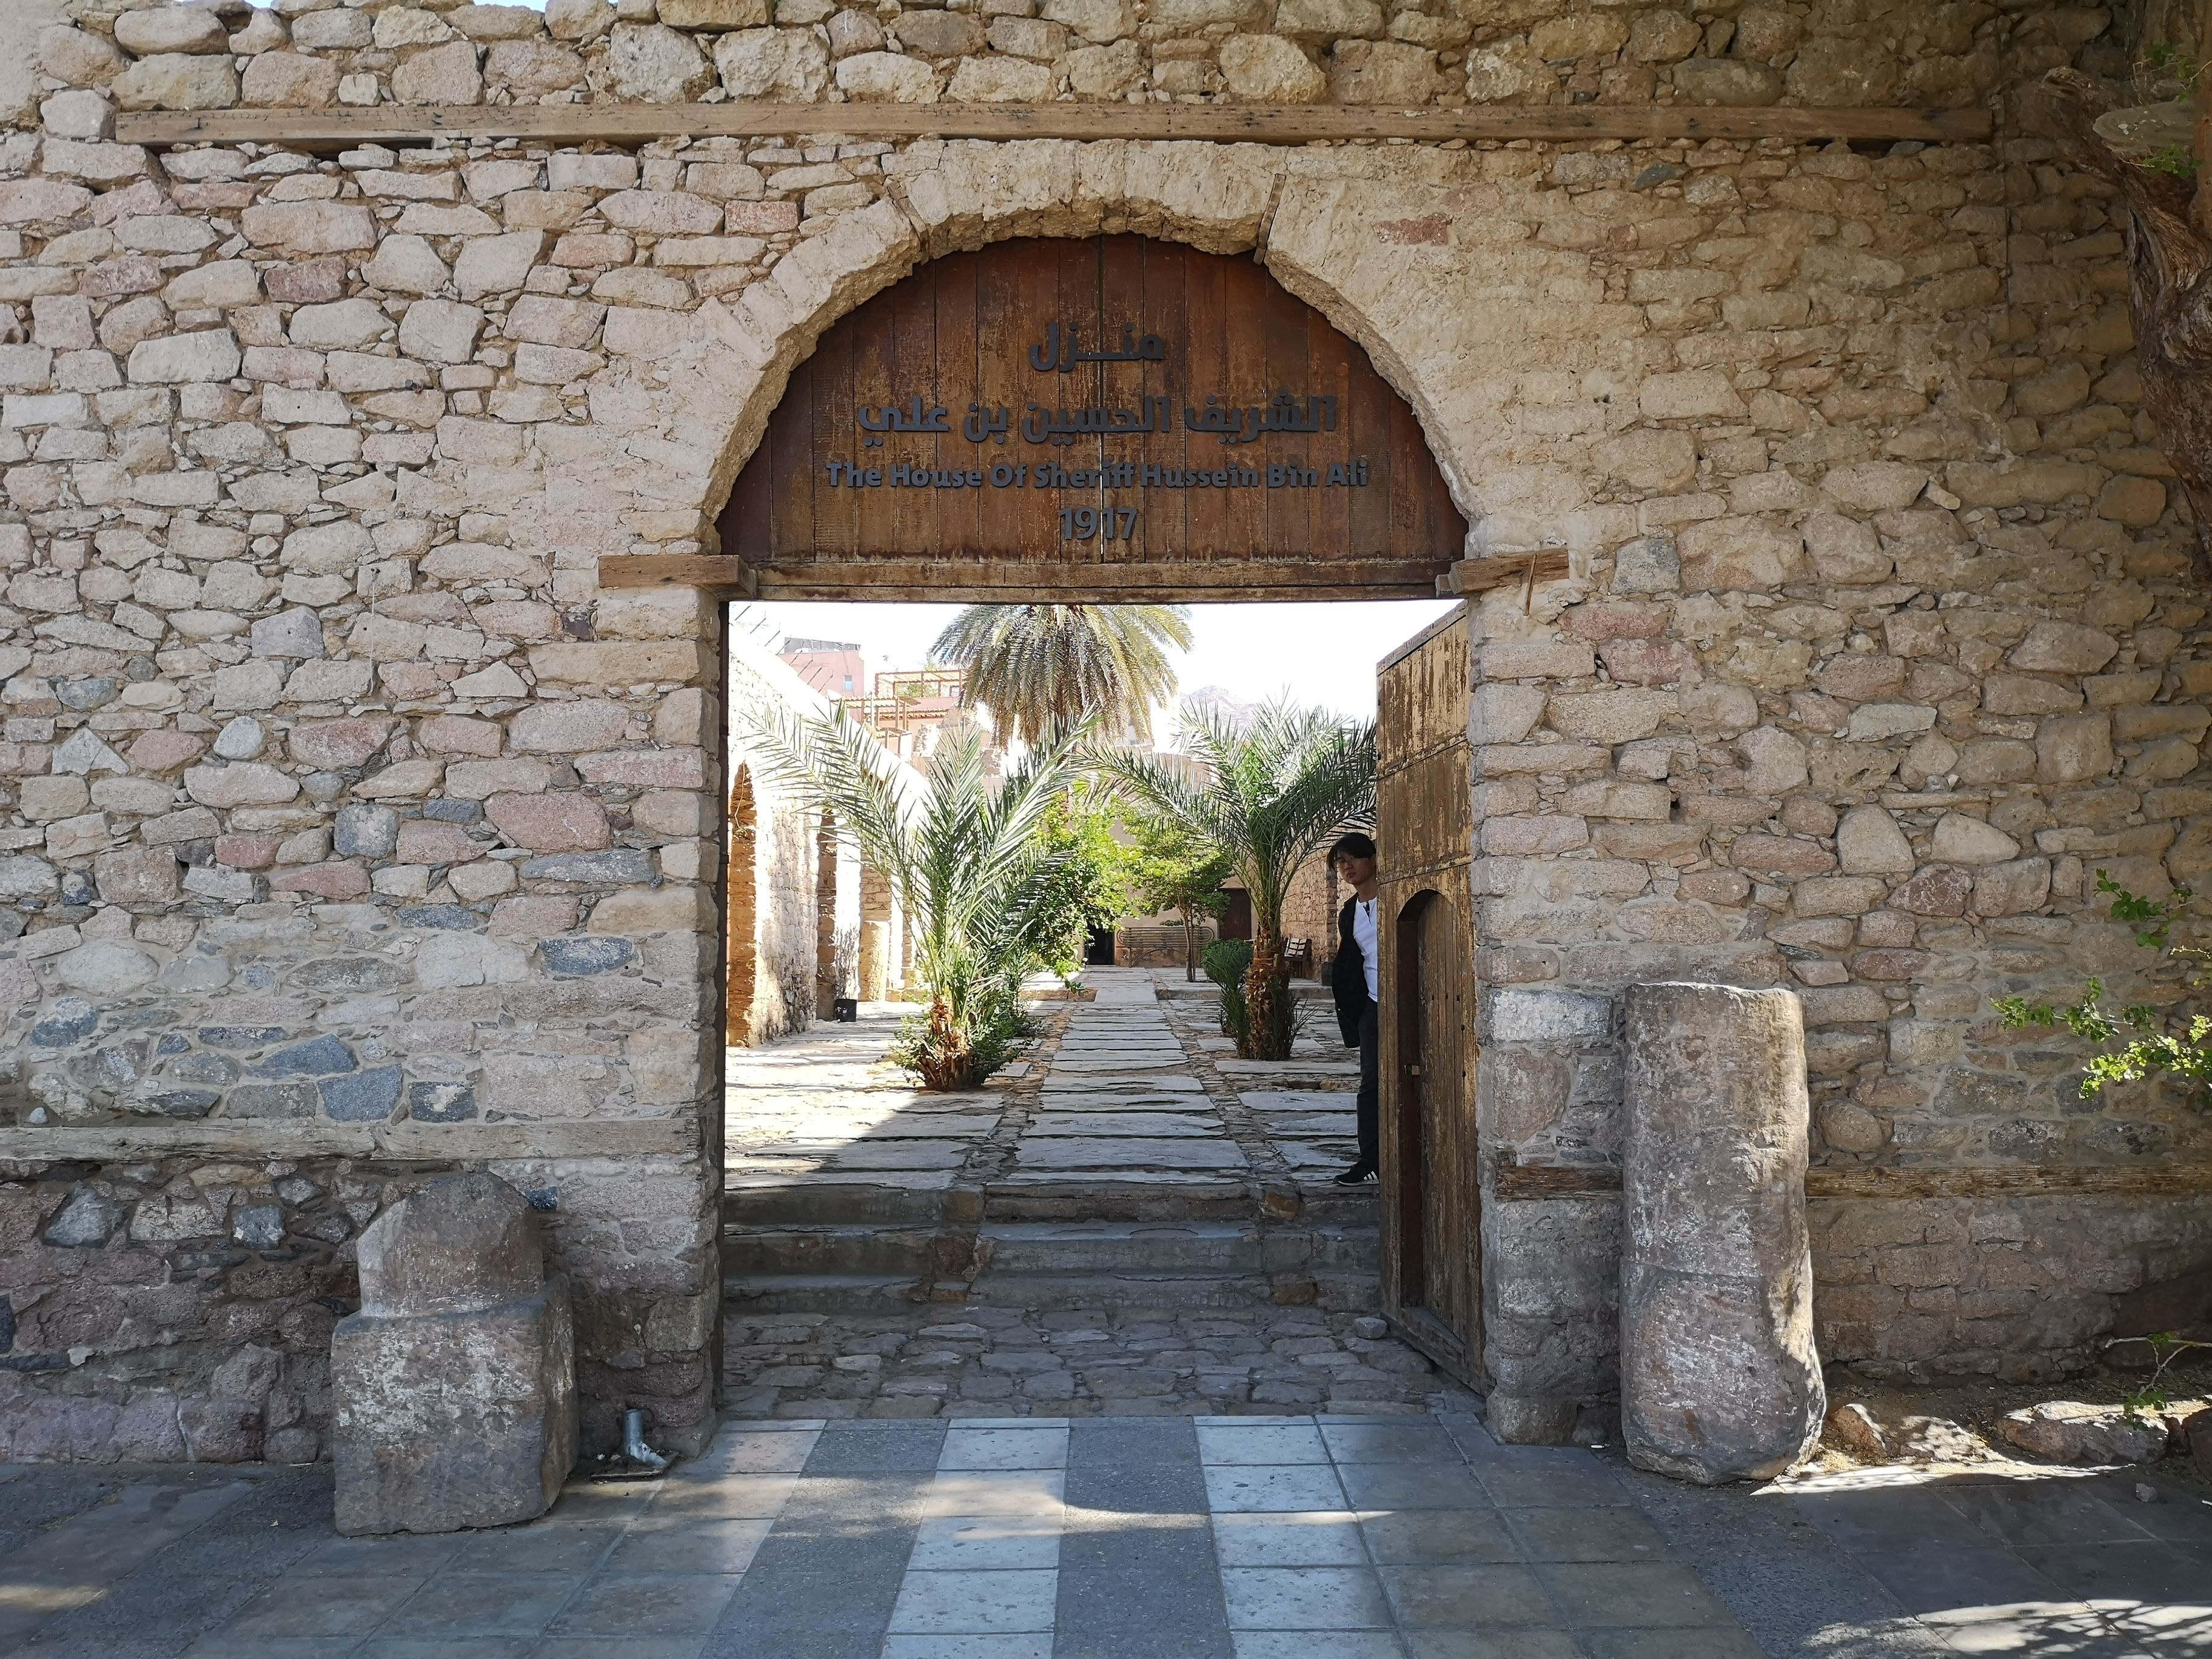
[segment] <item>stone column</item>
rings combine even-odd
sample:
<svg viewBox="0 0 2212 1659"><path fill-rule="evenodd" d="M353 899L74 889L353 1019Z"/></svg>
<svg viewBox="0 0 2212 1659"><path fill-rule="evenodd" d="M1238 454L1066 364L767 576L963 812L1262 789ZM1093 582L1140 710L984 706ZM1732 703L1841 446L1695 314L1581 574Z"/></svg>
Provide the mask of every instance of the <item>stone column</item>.
<svg viewBox="0 0 2212 1659"><path fill-rule="evenodd" d="M550 1508L578 1455L572 1316L565 1280L545 1274L537 1215L521 1194L497 1176L481 1171L443 1178L384 1212L357 1240L362 1310L337 1324L332 1336L337 1529L343 1534L432 1533L529 1521Z"/></svg>
<svg viewBox="0 0 2212 1659"><path fill-rule="evenodd" d="M1802 1006L1793 993L1707 984L1632 985L1626 996L1623 1249L1620 1366L1625 1444L1638 1467L1705 1484L1771 1478L1797 1461L1815 1441L1825 1414L1825 1389L1813 1336L1811 1269L1804 1195L1808 1111Z"/></svg>
<svg viewBox="0 0 2212 1659"><path fill-rule="evenodd" d="M862 861L860 872L859 996L865 1000L880 1001L886 996L890 980L892 899L889 881L873 865Z"/></svg>

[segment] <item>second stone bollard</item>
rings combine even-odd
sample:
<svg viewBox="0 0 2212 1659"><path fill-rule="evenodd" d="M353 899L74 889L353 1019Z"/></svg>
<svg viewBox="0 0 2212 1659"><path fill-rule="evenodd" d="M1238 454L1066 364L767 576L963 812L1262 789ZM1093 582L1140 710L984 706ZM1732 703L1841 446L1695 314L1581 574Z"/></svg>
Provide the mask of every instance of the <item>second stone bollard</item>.
<svg viewBox="0 0 2212 1659"><path fill-rule="evenodd" d="M528 1521L549 1509L576 1459L578 1434L570 1306L564 1280L545 1274L538 1218L523 1195L496 1176L481 1172L445 1177L386 1211L362 1234L357 1246L362 1307L337 1325L332 1336L337 1529L342 1534L434 1533Z"/></svg>
<svg viewBox="0 0 2212 1659"><path fill-rule="evenodd" d="M1625 1449L1637 1467L1704 1484L1771 1478L1796 1462L1817 1442L1826 1401L1812 1324L1812 1280L1804 1197L1808 1115L1802 1006L1791 992L1660 982L1628 988L1625 1037L1624 1229L1620 1363Z"/></svg>

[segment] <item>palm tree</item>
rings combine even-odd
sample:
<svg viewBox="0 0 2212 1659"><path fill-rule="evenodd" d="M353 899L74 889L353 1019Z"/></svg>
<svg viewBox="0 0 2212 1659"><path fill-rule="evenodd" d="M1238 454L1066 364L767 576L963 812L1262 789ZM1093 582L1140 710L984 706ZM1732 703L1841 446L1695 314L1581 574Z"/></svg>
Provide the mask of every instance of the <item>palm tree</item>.
<svg viewBox="0 0 2212 1659"><path fill-rule="evenodd" d="M884 878L916 930L915 970L931 996L927 1015L907 1021L896 1056L933 1089L974 1088L1006 1060L1022 1025L1018 987L1051 943L1050 900L1058 863L1040 844L1048 814L1075 780L1074 752L1086 728L1048 731L994 791L985 779L981 735L972 731L942 744L932 757L927 781L894 758L868 730L841 708L831 717L803 719L776 712L753 720L752 743L759 761L805 804L828 810Z"/></svg>
<svg viewBox="0 0 2212 1659"><path fill-rule="evenodd" d="M1375 803L1376 757L1373 724L1348 722L1329 713L1277 702L1265 706L1242 726L1218 711L1185 705L1184 734L1187 749L1206 767L1206 775L1194 781L1157 757L1121 753L1097 754L1092 762L1112 787L1135 805L1180 823L1227 856L1251 896L1255 937L1245 985L1249 1012L1246 1058L1287 1059L1291 1035L1287 982L1280 969L1280 921L1285 896L1297 869L1340 830L1370 823Z"/></svg>
<svg viewBox="0 0 2212 1659"><path fill-rule="evenodd" d="M932 648L933 660L967 669L963 706L981 703L992 711L1000 742L1028 738L1086 716L1095 717L1109 735L1132 729L1142 739L1151 738L1151 705L1171 696L1176 683L1166 648L1190 649L1193 639L1187 607L1156 605L1014 605L967 606L941 634Z"/></svg>

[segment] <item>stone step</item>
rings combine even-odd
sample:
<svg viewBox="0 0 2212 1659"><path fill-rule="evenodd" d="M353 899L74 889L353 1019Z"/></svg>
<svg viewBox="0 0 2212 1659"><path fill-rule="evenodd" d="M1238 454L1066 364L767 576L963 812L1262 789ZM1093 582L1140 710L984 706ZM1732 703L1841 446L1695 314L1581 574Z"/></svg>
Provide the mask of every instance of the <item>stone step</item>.
<svg viewBox="0 0 2212 1659"><path fill-rule="evenodd" d="M957 1279L939 1291L915 1276L854 1274L758 1274L736 1278L725 1275L723 1291L725 1304L732 1314L811 1312L830 1314L910 1311L917 1304L943 1299L956 1304L964 1297L966 1286Z"/></svg>
<svg viewBox="0 0 2212 1659"><path fill-rule="evenodd" d="M920 1171L895 1180L878 1174L731 1175L726 1181L723 1215L725 1227L765 1228L842 1226L934 1226L949 1212L957 1213L964 1200L971 1218L975 1215L973 1190L956 1188L950 1171Z"/></svg>
<svg viewBox="0 0 2212 1659"><path fill-rule="evenodd" d="M835 1225L775 1228L726 1227L721 1246L725 1279L749 1279L761 1276L811 1275L869 1278L899 1277L912 1282L934 1272L938 1260L933 1243L940 1236L939 1229Z"/></svg>
<svg viewBox="0 0 2212 1659"><path fill-rule="evenodd" d="M1378 1243L1374 1229L1271 1227L1218 1223L1115 1223L1085 1221L987 1224L977 1231L976 1249L984 1276L1080 1273L1101 1275L1168 1273L1231 1277L1324 1268L1374 1273L1378 1262Z"/></svg>
<svg viewBox="0 0 2212 1659"><path fill-rule="evenodd" d="M1258 1274L1234 1277L1206 1273L986 1273L969 1288L965 1300L970 1304L1039 1310L1115 1307L1249 1309L1260 1305L1315 1305L1331 1311L1370 1311L1378 1304L1378 1282L1373 1274L1326 1273L1270 1278Z"/></svg>

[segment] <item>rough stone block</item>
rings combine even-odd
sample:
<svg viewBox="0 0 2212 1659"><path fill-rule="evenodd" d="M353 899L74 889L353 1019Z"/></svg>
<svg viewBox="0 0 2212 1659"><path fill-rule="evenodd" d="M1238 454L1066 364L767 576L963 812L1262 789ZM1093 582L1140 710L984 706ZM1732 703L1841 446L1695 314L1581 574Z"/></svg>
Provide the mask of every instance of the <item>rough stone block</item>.
<svg viewBox="0 0 2212 1659"><path fill-rule="evenodd" d="M1631 986L1626 1005L1621 1375L1625 1444L1638 1467L1706 1484L1775 1476L1815 1445L1826 1412L1825 1389L1813 1336L1811 1263L1803 1187L1808 1155L1808 1111L1802 1014L1792 994L1690 983Z"/></svg>
<svg viewBox="0 0 2212 1659"><path fill-rule="evenodd" d="M544 1274L539 1227L527 1200L496 1176L477 1172L442 1179L388 1210L363 1232L357 1246L362 1306L333 1331L331 1385L337 1408L335 1444L337 1528L343 1534L443 1531L529 1521L550 1508L577 1455L572 1317L565 1282Z"/></svg>

